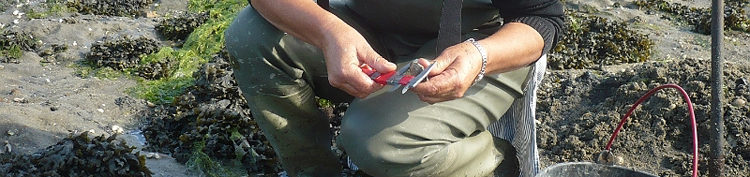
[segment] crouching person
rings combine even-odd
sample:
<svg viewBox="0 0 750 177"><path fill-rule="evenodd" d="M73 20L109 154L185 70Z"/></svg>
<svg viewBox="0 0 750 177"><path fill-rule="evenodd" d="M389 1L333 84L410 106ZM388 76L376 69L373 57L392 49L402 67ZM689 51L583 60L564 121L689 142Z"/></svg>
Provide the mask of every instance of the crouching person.
<svg viewBox="0 0 750 177"><path fill-rule="evenodd" d="M556 0L463 0L461 20L460 38L467 41L452 44L438 52L435 47L443 44L437 41L441 18L442 0L331 0L328 12L310 0L251 0L251 5L241 11L225 34L227 48L236 65L235 76L251 108L253 115L278 155L285 170L292 176L340 176L342 167L337 158L330 150L331 140L328 119L317 109L316 96L334 101L351 103L344 117L337 143L364 172L374 176L488 176L506 159L516 157L506 154L514 149L506 141L495 138L487 131L488 125L499 120L514 100L524 96L523 90L532 64L555 45L563 24L563 11L561 3ZM434 65L428 75L429 79L416 85L404 94L397 92L386 92L385 85L376 82L360 68L366 65L381 73L393 71L415 59L423 66ZM499 16L505 23L491 23Z"/></svg>

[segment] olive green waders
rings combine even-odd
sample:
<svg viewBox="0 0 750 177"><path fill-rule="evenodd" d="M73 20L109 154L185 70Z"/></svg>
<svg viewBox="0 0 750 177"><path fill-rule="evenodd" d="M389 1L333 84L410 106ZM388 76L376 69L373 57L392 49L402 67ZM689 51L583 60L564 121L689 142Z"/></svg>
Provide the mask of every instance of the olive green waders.
<svg viewBox="0 0 750 177"><path fill-rule="evenodd" d="M496 139L486 130L487 126L496 121L504 114L514 100L521 97L523 84L529 72L529 67L501 74L487 76L467 91L463 98L430 105L421 101L414 93L385 92L386 88L364 99L355 99L338 89L331 87L327 80L326 66L322 51L279 30L268 22L249 5L240 12L231 26L226 31L226 46L235 63L235 77L249 104L254 117L276 152L289 176L339 176L342 168L337 157L331 152L331 138L328 120L317 108L315 95L335 101L352 101L344 117L337 143L364 172L376 176L488 176L503 160L503 152L513 148L506 141ZM355 14L339 1L331 1L331 11L359 31L380 54L402 66L414 58L435 58L435 39L426 40L424 45L413 49L400 40L410 37L392 34L377 33L358 22ZM473 32L461 37L481 39L487 35ZM408 55L392 56L394 51L407 51Z"/></svg>

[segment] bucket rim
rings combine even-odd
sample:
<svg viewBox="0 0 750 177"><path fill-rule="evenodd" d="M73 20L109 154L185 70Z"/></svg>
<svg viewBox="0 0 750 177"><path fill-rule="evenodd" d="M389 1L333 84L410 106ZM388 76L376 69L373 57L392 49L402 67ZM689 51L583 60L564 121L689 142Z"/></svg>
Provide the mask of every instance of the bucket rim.
<svg viewBox="0 0 750 177"><path fill-rule="evenodd" d="M601 167L614 168L622 170L634 171L635 172L642 173L645 175L649 176L658 177L659 176L646 172L637 170L633 168L626 167L618 165L609 165L601 164L590 162L562 162L564 163L559 163L549 166L545 168L536 175L537 177L542 174L549 173L550 170L554 170L554 169L563 167L564 166L574 166L581 165L585 166L588 165Z"/></svg>

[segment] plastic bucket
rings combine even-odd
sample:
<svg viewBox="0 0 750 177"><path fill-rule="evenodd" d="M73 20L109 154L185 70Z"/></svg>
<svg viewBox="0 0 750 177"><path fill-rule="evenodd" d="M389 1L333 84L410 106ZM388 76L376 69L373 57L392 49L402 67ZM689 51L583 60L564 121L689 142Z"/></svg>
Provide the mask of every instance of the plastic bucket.
<svg viewBox="0 0 750 177"><path fill-rule="evenodd" d="M570 162L568 163L564 163L556 164L545 169L536 175L536 177L659 177L652 174L636 171L626 167L609 165L605 165L587 162Z"/></svg>

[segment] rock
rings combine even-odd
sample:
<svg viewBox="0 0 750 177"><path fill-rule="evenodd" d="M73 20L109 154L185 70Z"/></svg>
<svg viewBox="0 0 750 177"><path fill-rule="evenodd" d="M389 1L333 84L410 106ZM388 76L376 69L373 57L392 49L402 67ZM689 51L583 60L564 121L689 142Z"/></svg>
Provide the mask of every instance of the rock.
<svg viewBox="0 0 750 177"><path fill-rule="evenodd" d="M10 136L14 136L15 134L15 132L11 130L9 130L5 133Z"/></svg>
<svg viewBox="0 0 750 177"><path fill-rule="evenodd" d="M621 158L619 158L610 151L606 150L604 150L599 154L596 162L599 164L613 165L617 165Z"/></svg>
<svg viewBox="0 0 750 177"><path fill-rule="evenodd" d="M4 152L10 153L12 152L12 148L10 144L10 142L9 144L6 140L5 145L3 149L4 149Z"/></svg>
<svg viewBox="0 0 750 177"><path fill-rule="evenodd" d="M741 107L745 105L746 105L747 102L744 99L740 98L736 98L732 103L733 106L737 107Z"/></svg>
<svg viewBox="0 0 750 177"><path fill-rule="evenodd" d="M675 104L670 104L668 108L670 109L668 110L672 110L676 108L678 106Z"/></svg>
<svg viewBox="0 0 750 177"><path fill-rule="evenodd" d="M160 15L159 15L154 11L142 11L140 14L141 17L152 18L160 17Z"/></svg>
<svg viewBox="0 0 750 177"><path fill-rule="evenodd" d="M124 132L124 129L117 125L113 125L111 128L111 129L114 133L121 134Z"/></svg>
<svg viewBox="0 0 750 177"><path fill-rule="evenodd" d="M135 136L128 133L126 134L121 134L117 135L118 140L126 143L128 146L135 147L135 149L133 149L140 152L145 145L145 144L143 141L139 140L140 139L136 136Z"/></svg>
<svg viewBox="0 0 750 177"><path fill-rule="evenodd" d="M149 153L144 156L147 158L160 159L161 157L162 156L158 153L152 153L154 152L150 153Z"/></svg>
<svg viewBox="0 0 750 177"><path fill-rule="evenodd" d="M151 153L146 154L145 156L146 158L161 159L162 156L158 153L151 152Z"/></svg>
<svg viewBox="0 0 750 177"><path fill-rule="evenodd" d="M11 95L19 95L21 91L19 90L21 89L13 88L15 89L11 89L10 94Z"/></svg>
<svg viewBox="0 0 750 177"><path fill-rule="evenodd" d="M20 103L24 102L24 98L14 98L13 101L16 102Z"/></svg>
<svg viewBox="0 0 750 177"><path fill-rule="evenodd" d="M40 56L47 56L54 55L54 51L50 48L48 48L39 53Z"/></svg>
<svg viewBox="0 0 750 177"><path fill-rule="evenodd" d="M4 69L5 66L4 65L0 65L0 70ZM1 27L0 26L0 28L1 28Z"/></svg>
<svg viewBox="0 0 750 177"><path fill-rule="evenodd" d="M104 110L102 109L97 109L98 112L103 113L104 113Z"/></svg>

